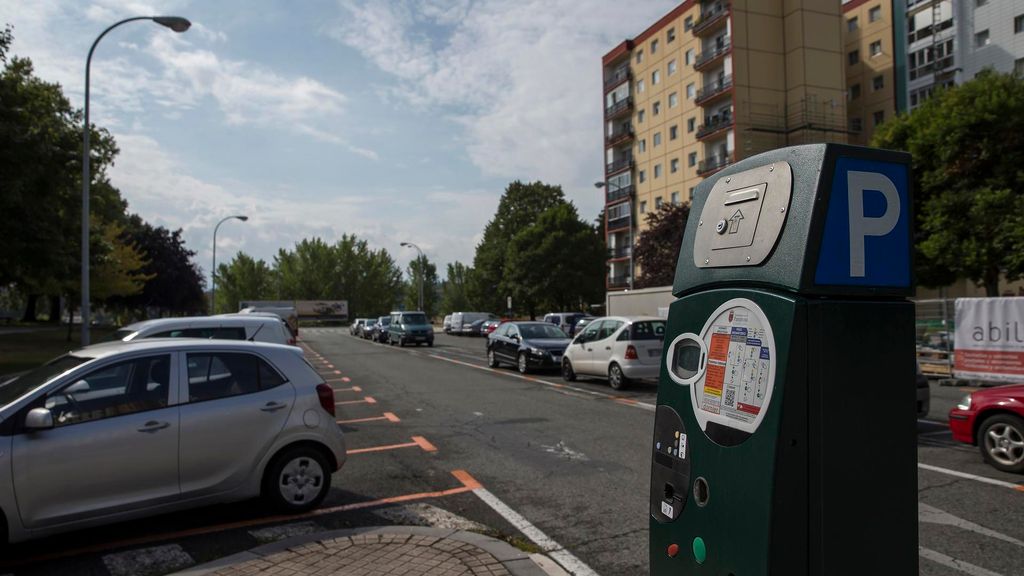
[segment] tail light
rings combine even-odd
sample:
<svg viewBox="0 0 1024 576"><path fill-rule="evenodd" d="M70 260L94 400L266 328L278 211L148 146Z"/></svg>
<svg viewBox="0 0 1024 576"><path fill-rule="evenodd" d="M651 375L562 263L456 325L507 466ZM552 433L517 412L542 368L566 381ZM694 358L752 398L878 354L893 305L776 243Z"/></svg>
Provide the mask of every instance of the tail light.
<svg viewBox="0 0 1024 576"><path fill-rule="evenodd" d="M335 398L333 389L326 383L317 384L316 391L321 405L332 417L336 416L335 407Z"/></svg>
<svg viewBox="0 0 1024 576"><path fill-rule="evenodd" d="M628 360L634 360L638 359L637 349L632 345L628 345L626 349L624 358Z"/></svg>
<svg viewBox="0 0 1024 576"><path fill-rule="evenodd" d="M288 344L293 346L297 346L297 342L295 338L289 338L287 342Z"/></svg>

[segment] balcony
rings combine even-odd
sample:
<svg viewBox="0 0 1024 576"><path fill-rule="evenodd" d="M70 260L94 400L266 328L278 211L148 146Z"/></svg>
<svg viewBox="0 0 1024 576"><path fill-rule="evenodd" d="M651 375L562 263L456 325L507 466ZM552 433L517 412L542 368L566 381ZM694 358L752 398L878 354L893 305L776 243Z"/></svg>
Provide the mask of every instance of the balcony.
<svg viewBox="0 0 1024 576"><path fill-rule="evenodd" d="M631 112L633 103L631 97L624 98L626 99L621 100L606 108L605 113L606 119L610 119L615 118L629 112Z"/></svg>
<svg viewBox="0 0 1024 576"><path fill-rule="evenodd" d="M610 147L615 146L633 139L634 133L632 129L621 129L615 131L611 134L606 136L606 146Z"/></svg>
<svg viewBox="0 0 1024 576"><path fill-rule="evenodd" d="M715 2L715 3L705 6L699 19L694 23L693 30L693 34L699 37L703 33L713 29L718 25L725 22L725 18L730 12L730 4L726 2Z"/></svg>
<svg viewBox="0 0 1024 576"><path fill-rule="evenodd" d="M698 55L694 62L694 70L701 71L709 67L721 57L731 52L731 41L727 38L722 44L717 45Z"/></svg>
<svg viewBox="0 0 1024 576"><path fill-rule="evenodd" d="M610 204L619 200L630 197L634 194L635 188L633 184L629 184L606 192L606 204ZM611 188L615 185L609 185L608 188Z"/></svg>
<svg viewBox="0 0 1024 576"><path fill-rule="evenodd" d="M632 78L628 65L623 65L612 72L605 78L604 87L605 92L607 92L613 88Z"/></svg>
<svg viewBox="0 0 1024 576"><path fill-rule="evenodd" d="M625 229L630 228L631 217L628 211L626 214L612 218L609 218L607 222L607 229L610 234L611 231Z"/></svg>
<svg viewBox="0 0 1024 576"><path fill-rule="evenodd" d="M611 260L624 259L629 257L631 253L631 247L627 245L628 246L620 246L608 249L608 259Z"/></svg>
<svg viewBox="0 0 1024 576"><path fill-rule="evenodd" d="M628 158L623 158L612 162L606 165L606 174L610 175L633 167L634 163L633 159L630 157Z"/></svg>
<svg viewBox="0 0 1024 576"><path fill-rule="evenodd" d="M624 289L629 288L630 283L630 279L628 275L621 276L612 276L608 277L607 286L608 289Z"/></svg>
<svg viewBox="0 0 1024 576"><path fill-rule="evenodd" d="M717 97L731 90L732 86L732 80L731 75L727 75L719 80L703 87L696 92L695 103L701 105L712 100Z"/></svg>
<svg viewBox="0 0 1024 576"><path fill-rule="evenodd" d="M733 162L730 156L726 155L722 156L713 156L700 161L698 165L697 174L700 176L705 176L717 171L729 165Z"/></svg>
<svg viewBox="0 0 1024 576"><path fill-rule="evenodd" d="M705 123L698 127L696 133L696 138L700 140L706 137L733 126L734 122L730 114L724 114L720 115L716 114L705 118Z"/></svg>

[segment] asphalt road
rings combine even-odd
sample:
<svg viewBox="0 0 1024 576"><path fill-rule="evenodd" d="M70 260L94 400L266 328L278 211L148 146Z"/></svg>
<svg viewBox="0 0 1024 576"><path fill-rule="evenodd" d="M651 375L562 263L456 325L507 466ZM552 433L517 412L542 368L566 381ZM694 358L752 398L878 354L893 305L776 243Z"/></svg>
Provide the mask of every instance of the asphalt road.
<svg viewBox="0 0 1024 576"><path fill-rule="evenodd" d="M350 460L334 477L332 489L320 512L302 518L274 519L256 502L211 507L16 545L0 554L0 574L113 574L111 558L121 555L185 554L194 564L246 549L263 542L267 527L288 532L408 522L387 512L425 503L488 527L492 534L526 546L544 536L547 546L560 546L575 560L604 576L647 574L647 496L650 464L648 451L657 386L646 382L621 392L612 391L603 380L584 380L568 385L556 373L522 376L509 367L492 370L485 366L483 339L438 335L435 347L390 347L351 337L345 329L309 329L301 332L309 359L336 390L337 416L347 435ZM933 386L932 414L919 422L919 479L921 575L1013 576L1024 573L1024 479L985 466L976 448L953 443L945 426L945 412L966 390ZM155 563L149 574L169 573L167 565ZM864 422L840 423L852 427L871 425L867 414Z"/></svg>

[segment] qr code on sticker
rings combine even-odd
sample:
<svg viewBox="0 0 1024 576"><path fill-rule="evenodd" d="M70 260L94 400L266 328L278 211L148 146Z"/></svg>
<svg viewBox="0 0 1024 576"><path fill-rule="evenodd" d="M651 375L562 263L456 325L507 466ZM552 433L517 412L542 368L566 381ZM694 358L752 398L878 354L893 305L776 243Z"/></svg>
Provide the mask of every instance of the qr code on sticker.
<svg viewBox="0 0 1024 576"><path fill-rule="evenodd" d="M724 402L726 406L731 407L735 406L735 388L730 388L726 390Z"/></svg>

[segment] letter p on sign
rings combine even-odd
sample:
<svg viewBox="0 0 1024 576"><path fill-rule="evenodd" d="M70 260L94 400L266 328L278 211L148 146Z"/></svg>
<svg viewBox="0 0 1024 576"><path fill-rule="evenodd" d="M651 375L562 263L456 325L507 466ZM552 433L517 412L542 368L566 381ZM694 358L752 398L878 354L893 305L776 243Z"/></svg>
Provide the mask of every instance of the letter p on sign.
<svg viewBox="0 0 1024 576"><path fill-rule="evenodd" d="M900 198L895 185L889 178L882 174L874 172L851 171L847 172L849 218L850 266L850 277L858 278L865 276L865 237L870 236L885 236L894 230L900 215ZM869 190L881 192L885 199L885 210L880 217L867 217L864 213L864 193Z"/></svg>

